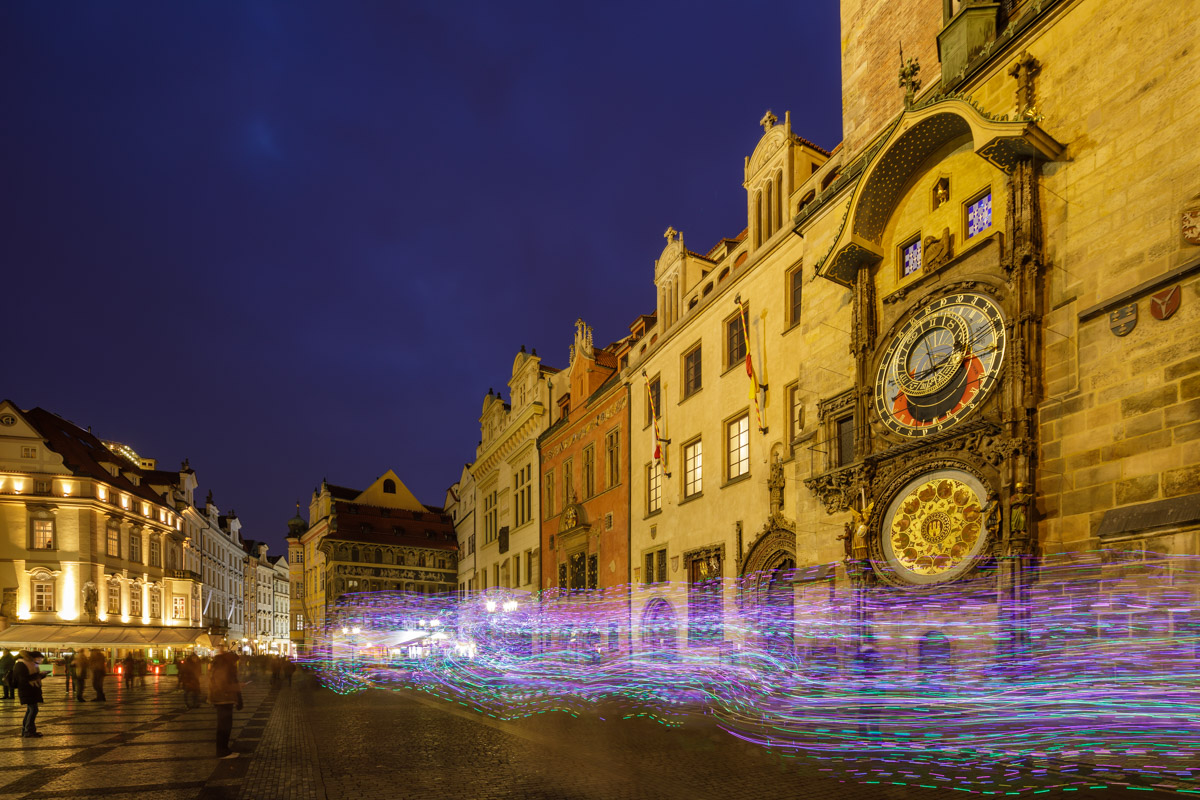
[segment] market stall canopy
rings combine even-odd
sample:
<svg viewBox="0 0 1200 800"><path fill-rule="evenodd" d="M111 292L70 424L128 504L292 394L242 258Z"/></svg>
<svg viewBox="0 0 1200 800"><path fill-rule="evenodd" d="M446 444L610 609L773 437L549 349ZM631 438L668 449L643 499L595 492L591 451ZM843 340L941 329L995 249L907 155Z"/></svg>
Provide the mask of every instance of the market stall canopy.
<svg viewBox="0 0 1200 800"><path fill-rule="evenodd" d="M0 632L0 645L28 645L33 646L52 645L156 647L174 647L192 645L205 633L203 629L179 627L136 627L60 625L14 625Z"/></svg>

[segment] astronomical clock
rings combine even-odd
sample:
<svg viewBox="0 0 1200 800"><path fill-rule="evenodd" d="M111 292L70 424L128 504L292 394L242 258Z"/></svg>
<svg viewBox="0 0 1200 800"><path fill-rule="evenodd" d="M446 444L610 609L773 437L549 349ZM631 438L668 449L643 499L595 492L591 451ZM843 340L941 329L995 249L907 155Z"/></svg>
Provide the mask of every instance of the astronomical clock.
<svg viewBox="0 0 1200 800"><path fill-rule="evenodd" d="M992 119L964 98L938 99L907 111L888 138L845 171L856 173L844 226L816 270L852 291L854 386L818 404L830 461L806 483L832 513L851 512L842 537L848 574L860 586L877 584L915 591L958 580L999 576L1032 550L1033 485L1040 341L1041 255L1036 191L1039 163L1060 150L1033 122Z"/></svg>

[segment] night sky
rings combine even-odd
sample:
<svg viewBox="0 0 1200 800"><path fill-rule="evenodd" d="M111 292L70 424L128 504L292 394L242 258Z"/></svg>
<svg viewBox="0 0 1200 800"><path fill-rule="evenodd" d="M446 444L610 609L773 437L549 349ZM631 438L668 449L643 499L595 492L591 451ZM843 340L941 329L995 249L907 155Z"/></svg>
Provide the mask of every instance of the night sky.
<svg viewBox="0 0 1200 800"><path fill-rule="evenodd" d="M746 226L742 166L762 132L757 123L766 109L792 110L794 131L828 149L841 141L838 11L835 3L487 2L12 2L0 4L0 265L3 324L0 393L24 408L42 406L175 469L185 456L224 513L236 508L246 535L282 550L286 521L322 480L361 488L392 467L423 502L439 506L479 439L478 416L488 387L505 390L518 347L536 348L547 363L564 368L577 316L593 325L597 346L623 337L636 315L654 310L653 266L669 224L681 230L690 249L702 252Z"/></svg>

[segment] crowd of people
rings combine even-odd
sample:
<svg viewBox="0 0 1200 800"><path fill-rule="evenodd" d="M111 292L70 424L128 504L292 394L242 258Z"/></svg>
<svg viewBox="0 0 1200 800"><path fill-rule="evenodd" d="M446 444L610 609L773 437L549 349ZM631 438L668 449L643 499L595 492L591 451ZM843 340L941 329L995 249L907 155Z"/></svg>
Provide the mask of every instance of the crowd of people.
<svg viewBox="0 0 1200 800"><path fill-rule="evenodd" d="M248 655L240 657L221 646L213 657L201 659L195 652L174 661L177 680L175 689L182 692L185 709L196 709L202 704L202 677L208 673L208 701L217 711L216 756L223 759L235 758L239 754L229 747L234 711L243 709L239 665L243 674L270 676L272 687L291 686L296 663L277 655ZM16 653L5 649L0 657L0 680L4 700L16 699L26 707L21 730L22 738L40 738L43 734L37 731L36 722L39 705L45 702L41 683L53 673L41 671L40 665L46 660L44 654L38 651L22 650ZM66 689L80 702L86 702L85 689L89 677L94 694L90 701L107 702L103 684L110 671L108 657L102 649L81 650L66 654L60 661L67 679ZM143 685L150 668L142 654L129 652L119 662L119 669L126 691Z"/></svg>

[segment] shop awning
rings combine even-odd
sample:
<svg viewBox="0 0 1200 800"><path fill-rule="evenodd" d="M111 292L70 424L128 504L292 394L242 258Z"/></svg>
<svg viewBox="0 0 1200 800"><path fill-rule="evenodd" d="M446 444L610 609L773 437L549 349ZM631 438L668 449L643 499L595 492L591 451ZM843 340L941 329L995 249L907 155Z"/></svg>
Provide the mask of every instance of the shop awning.
<svg viewBox="0 0 1200 800"><path fill-rule="evenodd" d="M30 625L16 624L0 632L0 645L10 648L17 645L33 647L70 645L75 646L116 647L177 647L195 644L202 635L206 636L204 629L183 627L74 625Z"/></svg>

